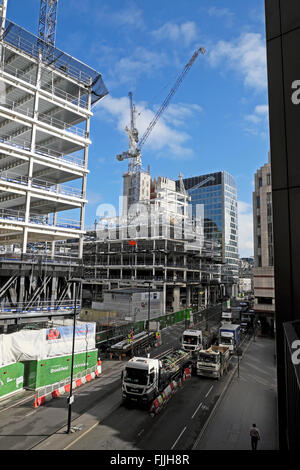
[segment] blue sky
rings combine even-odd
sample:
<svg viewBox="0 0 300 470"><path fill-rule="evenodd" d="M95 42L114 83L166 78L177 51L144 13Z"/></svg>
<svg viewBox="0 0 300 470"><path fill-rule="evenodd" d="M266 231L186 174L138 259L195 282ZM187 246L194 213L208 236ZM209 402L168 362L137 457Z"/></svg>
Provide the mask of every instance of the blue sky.
<svg viewBox="0 0 300 470"><path fill-rule="evenodd" d="M109 203L117 206L122 187L122 174L127 168L127 162L118 162L115 155L128 149L128 139L123 127L129 123L128 91L132 91L139 114L137 125L140 137L195 50L202 45L207 49L205 56L199 56L177 91L170 104L143 147L143 167L150 165L152 176L161 175L176 179L180 171L185 177L223 170L227 171L235 177L238 185L240 249L241 256L251 256L253 252L252 231L252 197L254 172L266 162L269 149L267 85L264 10L264 0L241 1L237 0L116 0L59 0L56 42L57 47L81 60L102 73L109 95L95 105L91 128L92 144L89 155L88 197L89 201L86 212L86 226L93 224L99 203ZM38 32L39 0L8 0L8 18L34 33Z"/></svg>

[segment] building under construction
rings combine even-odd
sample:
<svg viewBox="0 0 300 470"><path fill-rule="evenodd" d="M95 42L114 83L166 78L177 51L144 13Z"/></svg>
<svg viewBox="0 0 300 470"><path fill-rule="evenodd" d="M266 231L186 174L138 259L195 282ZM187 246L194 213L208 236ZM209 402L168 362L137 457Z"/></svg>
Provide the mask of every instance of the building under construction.
<svg viewBox="0 0 300 470"><path fill-rule="evenodd" d="M113 218L103 217L96 222L94 230L88 231L84 244L84 275L85 299L91 307L97 307L98 302L102 302L102 309L106 309L103 303L105 291L134 287L145 292L151 286L152 291L161 291L162 301L161 314L178 311L189 306L201 307L216 302L223 296L221 281L221 260L220 247L214 242L205 240L202 219L191 219L189 212L188 196L175 190L176 182L165 178L150 179L149 196L136 205L134 212L129 209L129 214ZM125 173L124 178L127 185L128 173ZM107 309L111 311L111 306L107 304Z"/></svg>
<svg viewBox="0 0 300 470"><path fill-rule="evenodd" d="M55 45L56 9L58 2L41 0L39 34L35 35L7 19L7 0L0 0L0 199L0 312L28 312L33 309L61 308L74 298L68 279L75 275L82 259L87 177L88 173L88 154L90 141L90 124L93 104L106 95L107 91L100 73L59 49ZM67 251L64 242L67 238L76 241L77 253Z"/></svg>

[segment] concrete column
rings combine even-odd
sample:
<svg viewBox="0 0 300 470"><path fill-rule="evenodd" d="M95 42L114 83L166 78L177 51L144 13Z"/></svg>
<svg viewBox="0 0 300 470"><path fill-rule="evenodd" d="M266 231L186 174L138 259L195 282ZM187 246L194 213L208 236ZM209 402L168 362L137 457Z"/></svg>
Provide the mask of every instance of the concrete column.
<svg viewBox="0 0 300 470"><path fill-rule="evenodd" d="M163 283L163 288L162 295L163 297L162 306L163 312L162 310L162 315L165 315L166 313L166 285L167 284Z"/></svg>
<svg viewBox="0 0 300 470"><path fill-rule="evenodd" d="M173 303L172 301L173 312L179 311L180 309L180 287L177 287L177 286L173 288Z"/></svg>
<svg viewBox="0 0 300 470"><path fill-rule="evenodd" d="M186 307L189 307L191 304L191 287L188 287L187 285L186 290Z"/></svg>
<svg viewBox="0 0 300 470"><path fill-rule="evenodd" d="M58 280L56 276L55 275L52 279L51 294L51 303L54 304L57 299L57 290Z"/></svg>
<svg viewBox="0 0 300 470"><path fill-rule="evenodd" d="M208 288L206 287L205 288L204 301L204 305L206 309L209 299L208 292Z"/></svg>
<svg viewBox="0 0 300 470"><path fill-rule="evenodd" d="M24 302L25 290L25 280L24 276L21 276L20 279L19 289L18 298L18 302Z"/></svg>

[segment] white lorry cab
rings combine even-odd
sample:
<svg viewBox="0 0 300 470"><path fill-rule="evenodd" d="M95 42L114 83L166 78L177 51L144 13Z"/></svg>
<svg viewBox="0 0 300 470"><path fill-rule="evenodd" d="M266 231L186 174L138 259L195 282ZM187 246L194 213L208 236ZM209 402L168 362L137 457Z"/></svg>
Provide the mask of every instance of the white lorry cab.
<svg viewBox="0 0 300 470"><path fill-rule="evenodd" d="M226 310L228 311L222 311L222 316L221 321L222 325L224 323L230 323L232 320L232 311L230 310Z"/></svg>
<svg viewBox="0 0 300 470"><path fill-rule="evenodd" d="M182 339L182 349L185 351L193 352L194 351L198 351L202 349L203 347L203 339L202 332L203 331L199 330L188 329L183 332Z"/></svg>

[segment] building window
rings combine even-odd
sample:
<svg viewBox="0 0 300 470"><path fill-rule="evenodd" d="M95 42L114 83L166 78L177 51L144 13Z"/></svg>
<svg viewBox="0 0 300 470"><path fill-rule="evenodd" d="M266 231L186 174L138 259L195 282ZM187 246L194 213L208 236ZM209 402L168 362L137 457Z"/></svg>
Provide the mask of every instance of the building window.
<svg viewBox="0 0 300 470"><path fill-rule="evenodd" d="M260 208L260 196L257 196L256 201L257 208Z"/></svg>
<svg viewBox="0 0 300 470"><path fill-rule="evenodd" d="M262 177L259 177L258 180L258 186L261 187L262 187Z"/></svg>
<svg viewBox="0 0 300 470"><path fill-rule="evenodd" d="M271 185L271 174L267 174L267 185Z"/></svg>

